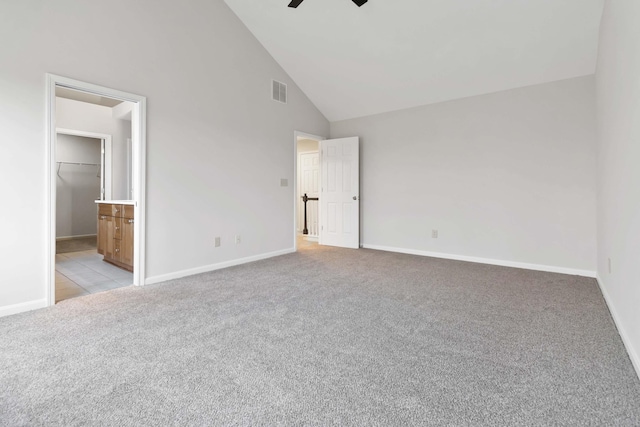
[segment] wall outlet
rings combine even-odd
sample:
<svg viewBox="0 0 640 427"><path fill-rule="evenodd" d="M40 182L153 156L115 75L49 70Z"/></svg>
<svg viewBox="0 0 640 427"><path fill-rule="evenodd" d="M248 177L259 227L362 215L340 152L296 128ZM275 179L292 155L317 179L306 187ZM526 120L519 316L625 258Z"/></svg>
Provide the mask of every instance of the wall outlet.
<svg viewBox="0 0 640 427"><path fill-rule="evenodd" d="M219 237L215 237L215 247L220 247L221 245L221 238Z"/></svg>
<svg viewBox="0 0 640 427"><path fill-rule="evenodd" d="M612 272L612 267L611 258L608 258L608 273L611 274Z"/></svg>
<svg viewBox="0 0 640 427"><path fill-rule="evenodd" d="M235 242L236 244L240 244L241 242L241 237L240 235L236 235L235 238Z"/></svg>
<svg viewBox="0 0 640 427"><path fill-rule="evenodd" d="M438 230L432 230L432 238L438 238Z"/></svg>

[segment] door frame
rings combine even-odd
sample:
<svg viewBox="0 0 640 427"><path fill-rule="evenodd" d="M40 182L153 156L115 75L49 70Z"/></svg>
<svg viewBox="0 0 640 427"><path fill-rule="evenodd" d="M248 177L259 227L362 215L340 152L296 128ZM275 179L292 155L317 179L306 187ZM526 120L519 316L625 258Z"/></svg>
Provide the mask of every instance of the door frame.
<svg viewBox="0 0 640 427"><path fill-rule="evenodd" d="M56 99L55 90L57 86L73 89L97 95L134 103L132 114L132 165L134 212L136 220L134 230L134 268L133 281L135 286L143 286L145 281L145 270L146 250L145 246L146 218L146 97L68 78L50 73L46 73L46 121L47 125L46 144L46 150L48 158L47 167L47 187L49 188L47 202L47 223L46 227L49 241L46 249L47 257L45 281L47 300L47 306L55 305L55 251L56 241L55 237L56 229L56 156L55 144L56 138Z"/></svg>
<svg viewBox="0 0 640 427"><path fill-rule="evenodd" d="M297 238L298 197L298 155L297 146L299 137L315 140L319 142L328 138L299 131L294 131L293 146L293 156L294 162L293 175L294 179L293 192L293 201L294 199L293 208L293 245L294 251L298 251ZM322 243L319 236L318 244ZM319 206L319 217L320 215L320 203ZM319 161L322 161L321 157Z"/></svg>
<svg viewBox="0 0 640 427"><path fill-rule="evenodd" d="M70 129L56 128L56 135L59 134L99 139L102 141L102 148L104 156L101 156L104 160L101 165L101 191L101 199L106 200L111 199L112 191L112 176L111 172L112 168L112 136L108 134L104 134Z"/></svg>

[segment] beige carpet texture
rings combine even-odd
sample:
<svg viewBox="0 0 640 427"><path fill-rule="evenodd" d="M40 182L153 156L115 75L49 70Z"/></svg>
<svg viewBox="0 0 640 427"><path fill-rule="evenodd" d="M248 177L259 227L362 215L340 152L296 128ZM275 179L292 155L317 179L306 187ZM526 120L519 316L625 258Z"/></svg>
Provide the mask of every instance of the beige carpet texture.
<svg viewBox="0 0 640 427"><path fill-rule="evenodd" d="M0 318L0 426L248 426L252 425L465 426L567 425L640 426L640 383L594 279L376 251L305 247L297 253L150 286L125 288L68 300L46 309Z"/></svg>

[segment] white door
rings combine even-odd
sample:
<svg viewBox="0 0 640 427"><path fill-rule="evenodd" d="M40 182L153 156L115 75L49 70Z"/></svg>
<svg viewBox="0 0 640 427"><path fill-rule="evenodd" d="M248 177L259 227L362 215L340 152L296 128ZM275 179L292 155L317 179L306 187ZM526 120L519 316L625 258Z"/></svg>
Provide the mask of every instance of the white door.
<svg viewBox="0 0 640 427"><path fill-rule="evenodd" d="M301 197L305 194L310 198L319 198L320 180L319 152L314 152L304 152L299 155L299 176L298 219L298 231L302 233L304 226L304 204ZM318 222L318 201L312 200L307 201L307 226L308 236L317 238L319 225Z"/></svg>
<svg viewBox="0 0 640 427"><path fill-rule="evenodd" d="M320 219L321 226L319 244L326 245L353 248L359 248L359 137L354 137L319 141L321 156L321 166Z"/></svg>

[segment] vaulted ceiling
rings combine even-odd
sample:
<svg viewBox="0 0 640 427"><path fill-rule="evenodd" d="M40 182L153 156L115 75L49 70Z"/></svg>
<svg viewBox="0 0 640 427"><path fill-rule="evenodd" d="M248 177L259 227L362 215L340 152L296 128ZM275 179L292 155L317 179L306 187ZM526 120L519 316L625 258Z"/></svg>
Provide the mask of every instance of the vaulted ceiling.
<svg viewBox="0 0 640 427"><path fill-rule="evenodd" d="M359 9L351 0L306 0L296 9L287 7L289 0L225 0L229 6L311 100L331 122L509 89L591 74L595 72L600 21L604 0L370 0Z"/></svg>

